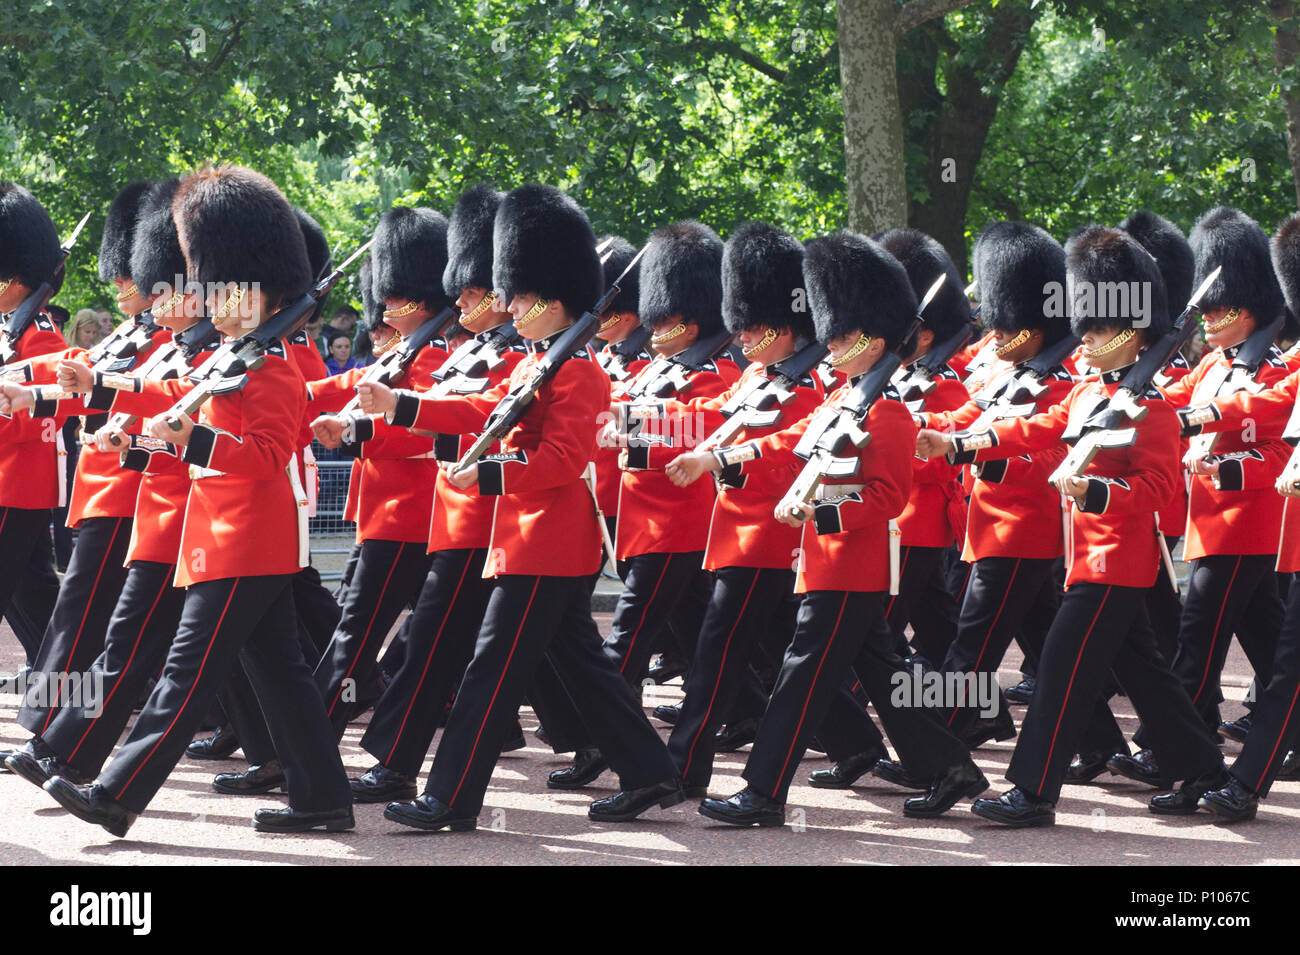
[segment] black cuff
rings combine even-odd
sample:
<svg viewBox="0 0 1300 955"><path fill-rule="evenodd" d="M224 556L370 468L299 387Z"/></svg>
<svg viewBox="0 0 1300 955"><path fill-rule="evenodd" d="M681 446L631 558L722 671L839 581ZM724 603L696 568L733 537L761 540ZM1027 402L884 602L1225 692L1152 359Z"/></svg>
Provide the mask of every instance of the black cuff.
<svg viewBox="0 0 1300 955"><path fill-rule="evenodd" d="M34 419L41 418L52 418L56 416L58 412L58 401L53 399L36 398L29 415Z"/></svg>
<svg viewBox="0 0 1300 955"><path fill-rule="evenodd" d="M440 434L435 437L433 447L435 459L441 462L453 463L459 460L460 454L460 434Z"/></svg>
<svg viewBox="0 0 1300 955"><path fill-rule="evenodd" d="M953 465L958 466L975 463L977 452L972 450L956 450L946 455L948 462Z"/></svg>
<svg viewBox="0 0 1300 955"><path fill-rule="evenodd" d="M374 438L374 419L368 416L352 418L353 441L359 444Z"/></svg>
<svg viewBox="0 0 1300 955"><path fill-rule="evenodd" d="M340 453L343 457L354 459L358 459L362 457L362 445L357 442L342 441L338 449Z"/></svg>
<svg viewBox="0 0 1300 955"><path fill-rule="evenodd" d="M818 535L837 533L843 531L840 509L837 504L818 504L814 510L813 519L815 530Z"/></svg>
<svg viewBox="0 0 1300 955"><path fill-rule="evenodd" d="M420 400L417 394L411 392L397 391L396 405L390 416L391 423L398 426L409 428L414 426L418 416Z"/></svg>
<svg viewBox="0 0 1300 955"><path fill-rule="evenodd" d="M146 471L150 458L150 453L140 448L131 448L121 454L120 466L126 469L139 472Z"/></svg>
<svg viewBox="0 0 1300 955"><path fill-rule="evenodd" d="M1005 478L1007 470L1008 461L1004 459L980 462L978 478L988 483L1001 483Z"/></svg>
<svg viewBox="0 0 1300 955"><path fill-rule="evenodd" d="M116 390L99 385L95 385L82 399L86 408L107 413L111 411L116 397Z"/></svg>
<svg viewBox="0 0 1300 955"><path fill-rule="evenodd" d="M1244 468L1241 460L1234 458L1221 459L1219 470L1214 482L1217 489L1224 491L1242 491L1244 484Z"/></svg>
<svg viewBox="0 0 1300 955"><path fill-rule="evenodd" d="M627 447L627 459L626 470L648 470L650 466L649 461L649 446Z"/></svg>
<svg viewBox="0 0 1300 955"><path fill-rule="evenodd" d="M500 496L504 494L504 474L503 463L499 461L482 460L478 464L478 487L480 495L489 496Z"/></svg>
<svg viewBox="0 0 1300 955"><path fill-rule="evenodd" d="M1105 513L1109 502L1109 483L1089 477L1087 490L1081 502L1076 499L1076 507L1085 513L1098 514Z"/></svg>
<svg viewBox="0 0 1300 955"><path fill-rule="evenodd" d="M209 467L217 435L214 430L203 425L196 424L193 429L189 441L182 454L182 461L202 467Z"/></svg>
<svg viewBox="0 0 1300 955"><path fill-rule="evenodd" d="M743 488L747 480L747 476L742 471L742 466L739 464L733 464L725 467L717 472L717 478L720 483L737 488Z"/></svg>

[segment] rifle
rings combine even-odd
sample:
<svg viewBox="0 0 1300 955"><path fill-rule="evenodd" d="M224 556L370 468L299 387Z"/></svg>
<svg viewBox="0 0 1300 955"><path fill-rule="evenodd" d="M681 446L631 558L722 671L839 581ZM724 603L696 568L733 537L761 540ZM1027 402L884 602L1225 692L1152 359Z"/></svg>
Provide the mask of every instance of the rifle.
<svg viewBox="0 0 1300 955"><path fill-rule="evenodd" d="M436 338L442 337L457 318L458 310L453 307L447 307L437 314L424 321L411 335L403 339L398 347L385 353L381 359L367 368L359 383L378 383L390 386L404 375L425 347ZM341 417L348 415L359 408L359 398L355 397L337 414Z"/></svg>
<svg viewBox="0 0 1300 955"><path fill-rule="evenodd" d="M512 322L507 321L485 332L483 340L475 337L461 344L443 364L431 374L435 384L429 393L429 397L440 398L453 394L478 393L485 389L488 383L487 373L499 367L503 362L502 354L519 343L521 339Z"/></svg>
<svg viewBox="0 0 1300 955"><path fill-rule="evenodd" d="M1266 360L1284 323L1284 315L1279 315L1269 324L1258 328L1248 336L1238 349L1231 363L1226 377L1210 397L1229 395L1243 390L1256 393L1262 390L1262 385L1254 380L1261 364ZM1212 455L1220 433L1197 434L1189 440L1189 454L1201 458L1207 458Z"/></svg>
<svg viewBox="0 0 1300 955"><path fill-rule="evenodd" d="M912 364L911 369L900 381L897 388L903 401L909 403L921 400L936 387L935 377L957 352L964 348L974 334L974 323L964 323L960 329L944 341L932 347L928 353Z"/></svg>
<svg viewBox="0 0 1300 955"><path fill-rule="evenodd" d="M524 416L541 387L551 380L565 361L587 345L599 327L603 313L607 311L621 290L620 284L636 265L649 246L642 248L600 298L594 306L563 332L530 371L528 378L514 387L498 403L486 420L483 431L452 470L463 471L477 463L492 445L504 439Z"/></svg>
<svg viewBox="0 0 1300 955"><path fill-rule="evenodd" d="M864 448L872 437L862 426L875 403L891 385L891 379L904 362L913 340L923 324L925 310L941 289L945 278L942 274L930 287L918 308L906 333L894 348L887 352L857 381L846 400L834 408L824 407L817 412L794 450L794 454L807 462L782 499L782 504L793 503L799 506L795 516L803 517L802 507L813 501L819 487L830 478L853 477L859 465L858 457L847 457L849 450Z"/></svg>
<svg viewBox="0 0 1300 955"><path fill-rule="evenodd" d="M625 339L615 345L608 351L603 350L597 353L597 361L612 381L625 381L631 377L628 367L645 349L652 335L651 329L639 325L636 330L632 331Z"/></svg>
<svg viewBox="0 0 1300 955"><path fill-rule="evenodd" d="M1049 477L1049 481L1055 482L1067 476L1080 476L1101 449L1130 447L1136 439L1136 430L1129 423L1141 421L1149 410L1138 404L1138 400L1152 385L1156 378L1175 357L1190 338L1197 324L1193 317L1201 312L1200 302L1219 275L1221 268L1217 267L1195 291L1170 331L1154 344L1146 349L1125 375L1115 394L1075 422L1069 424L1061 438L1073 448Z"/></svg>
<svg viewBox="0 0 1300 955"><path fill-rule="evenodd" d="M656 356L649 367L638 379L634 386L625 393L624 400L630 401L645 398L669 398L681 393L687 388L690 376L717 359L731 346L734 338L733 333L725 331L709 339L699 341L673 356Z"/></svg>
<svg viewBox="0 0 1300 955"><path fill-rule="evenodd" d="M704 450L728 446L743 429L771 427L780 420L782 407L795 399L794 389L801 380L814 370L828 352L827 345L813 341L773 367L774 377L755 375L719 409L726 420L695 449Z"/></svg>
<svg viewBox="0 0 1300 955"><path fill-rule="evenodd" d="M993 397L985 403L981 402L984 411L965 431L977 432L986 428L995 420L1012 417L1022 417L1033 413L1036 402L1047 390L1046 380L1053 375L1063 362L1079 346L1080 338L1068 333L1064 338L1050 346L1046 347L1032 358L1022 363Z"/></svg>
<svg viewBox="0 0 1300 955"><path fill-rule="evenodd" d="M276 344L292 335L304 325L317 305L337 283L348 266L364 253L375 240L371 239L354 252L346 261L296 300L278 310L257 328L241 337L222 346L196 373L197 385L163 415L172 431L182 430L182 416L194 415L212 396L240 391L247 385L249 373L261 367L269 350Z"/></svg>
<svg viewBox="0 0 1300 955"><path fill-rule="evenodd" d="M17 344L26 330L44 308L54 293L53 283L63 271L68 257L78 237L91 215L87 212L60 249L60 258L49 279L43 282L15 309L5 317L3 330L0 334L0 366L5 366L17 358Z"/></svg>

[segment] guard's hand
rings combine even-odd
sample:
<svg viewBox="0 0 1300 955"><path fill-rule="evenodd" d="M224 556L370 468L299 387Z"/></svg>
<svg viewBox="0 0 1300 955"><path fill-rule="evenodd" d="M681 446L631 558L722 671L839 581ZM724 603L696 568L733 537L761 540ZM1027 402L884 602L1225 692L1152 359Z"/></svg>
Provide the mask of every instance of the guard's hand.
<svg viewBox="0 0 1300 955"><path fill-rule="evenodd" d="M613 421L606 423L599 431L597 437L598 446L602 448L618 448L623 447L623 443L620 438L620 433Z"/></svg>
<svg viewBox="0 0 1300 955"><path fill-rule="evenodd" d="M781 501L774 510L774 516L780 523L793 527L800 527L814 517L812 505L789 501Z"/></svg>
<svg viewBox="0 0 1300 955"><path fill-rule="evenodd" d="M341 446L345 425L341 419L332 415L322 415L311 421L311 427L315 439L328 449L335 449Z"/></svg>
<svg viewBox="0 0 1300 955"><path fill-rule="evenodd" d="M950 438L941 432L933 429L923 428L918 432L916 448L916 455L923 459L942 456L947 454L954 450L954 444Z"/></svg>
<svg viewBox="0 0 1300 955"><path fill-rule="evenodd" d="M672 460L665 468L665 473L673 484L679 487L687 487L704 474L718 469L717 460L711 452L705 451L696 451L681 454Z"/></svg>
<svg viewBox="0 0 1300 955"><path fill-rule="evenodd" d="M367 414L387 414L395 409L397 397L394 390L378 382L364 382L357 385L356 390L358 395L360 408Z"/></svg>
<svg viewBox="0 0 1300 955"><path fill-rule="evenodd" d="M1194 450L1187 453L1183 460L1184 466L1194 474L1214 477L1220 471L1220 462L1216 456L1199 456Z"/></svg>
<svg viewBox="0 0 1300 955"><path fill-rule="evenodd" d="M180 425L179 430L174 430L166 416L161 416L150 419L146 430L152 437L183 447L188 445L195 423L189 415L180 415L177 419Z"/></svg>
<svg viewBox="0 0 1300 955"><path fill-rule="evenodd" d="M1077 500L1085 497L1089 484L1088 480L1074 475L1068 475L1052 482L1057 489L1066 496Z"/></svg>
<svg viewBox="0 0 1300 955"><path fill-rule="evenodd" d="M449 483L462 490L466 490L476 485L478 481L478 463L462 470L457 470L454 465L450 465L447 470Z"/></svg>
<svg viewBox="0 0 1300 955"><path fill-rule="evenodd" d="M1275 483L1275 491L1281 495L1291 497L1300 497L1300 478L1300 474L1288 467L1277 479Z"/></svg>
<svg viewBox="0 0 1300 955"><path fill-rule="evenodd" d="M2 382L0 386L0 415L11 416L15 413L24 410L30 410L34 405L34 393L30 387L10 382Z"/></svg>
<svg viewBox="0 0 1300 955"><path fill-rule="evenodd" d="M88 392L93 388L94 378L91 369L86 365L80 362L67 359L63 359L58 364L56 371L58 385L61 389L79 394Z"/></svg>

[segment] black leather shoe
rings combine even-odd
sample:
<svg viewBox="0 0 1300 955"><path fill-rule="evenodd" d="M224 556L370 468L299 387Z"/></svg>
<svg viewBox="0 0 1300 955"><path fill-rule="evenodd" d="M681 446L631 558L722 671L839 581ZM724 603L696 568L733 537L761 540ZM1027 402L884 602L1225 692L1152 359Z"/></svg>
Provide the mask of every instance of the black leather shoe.
<svg viewBox="0 0 1300 955"><path fill-rule="evenodd" d="M1116 754L1107 761L1107 768L1114 774L1138 781L1157 789L1168 790L1173 788L1175 780L1169 778L1161 772L1150 749L1143 749L1134 755Z"/></svg>
<svg viewBox="0 0 1300 955"><path fill-rule="evenodd" d="M316 811L301 811L290 808L266 809L258 809L254 815L254 830L265 832L296 833L305 832L322 827L328 832L338 832L352 830L356 826L351 805L339 809Z"/></svg>
<svg viewBox="0 0 1300 955"><path fill-rule="evenodd" d="M1002 741L1013 739L1016 735L1014 722L1009 712L1004 711L993 717L980 718L975 721L965 735L964 741L969 749L974 749L991 740Z"/></svg>
<svg viewBox="0 0 1300 955"><path fill-rule="evenodd" d="M194 741L188 745L185 752L189 758L203 760L219 760L229 758L240 745L239 741L233 730L228 727L223 727L210 737Z"/></svg>
<svg viewBox="0 0 1300 955"><path fill-rule="evenodd" d="M23 749L7 757L4 761L6 767L17 775L38 786L42 787L47 780L57 775L75 784L83 785L91 781L70 767L58 761L47 746L32 740Z"/></svg>
<svg viewBox="0 0 1300 955"><path fill-rule="evenodd" d="M608 767L608 763L597 748L584 748L576 751L572 766L551 772L547 782L548 788L564 790L584 788L600 776Z"/></svg>
<svg viewBox="0 0 1300 955"><path fill-rule="evenodd" d="M550 746L550 739L549 734L547 734L543 726L539 725L537 729L534 732L535 737L546 746Z"/></svg>
<svg viewBox="0 0 1300 955"><path fill-rule="evenodd" d="M652 713L653 717L664 723L671 725L675 725L680 715L681 709L680 705L657 705Z"/></svg>
<svg viewBox="0 0 1300 955"><path fill-rule="evenodd" d="M501 753L511 752L526 748L527 744L521 725L516 721L514 727L508 734L501 748Z"/></svg>
<svg viewBox="0 0 1300 955"><path fill-rule="evenodd" d="M1300 779L1300 758L1295 750L1288 751L1283 760L1282 765L1276 777L1277 780L1288 781L1292 781Z"/></svg>
<svg viewBox="0 0 1300 955"><path fill-rule="evenodd" d="M87 786L78 786L56 775L44 783L43 788L66 810L83 821L99 825L111 834L120 838L124 837L136 818L136 814L127 810L108 795L102 786L95 784Z"/></svg>
<svg viewBox="0 0 1300 955"><path fill-rule="evenodd" d="M925 791L929 789L934 781L921 779L911 776L900 762L888 759L880 759L875 764L872 771L875 776L907 790Z"/></svg>
<svg viewBox="0 0 1300 955"><path fill-rule="evenodd" d="M611 796L592 802L587 813L590 820L601 822L626 822L633 821L644 812L655 805L662 809L668 809L685 801L685 794L679 781L672 780L639 789L622 791Z"/></svg>
<svg viewBox="0 0 1300 955"><path fill-rule="evenodd" d="M212 782L213 789L219 793L238 795L253 795L267 793L284 785L285 779L282 767L278 760L272 760L264 764L250 767L245 773L225 773L216 775Z"/></svg>
<svg viewBox="0 0 1300 955"><path fill-rule="evenodd" d="M1003 696L1008 702L1020 705L1029 705L1035 689L1036 681L1031 677L1025 677L1018 683L1004 691Z"/></svg>
<svg viewBox="0 0 1300 955"><path fill-rule="evenodd" d="M349 780L354 802L366 804L415 798L417 789L415 779L404 774L390 769L382 764L377 764L358 777Z"/></svg>
<svg viewBox="0 0 1300 955"><path fill-rule="evenodd" d="M739 792L724 800L706 799L699 805L699 813L711 819L737 826L749 827L755 825L762 827L777 827L785 824L784 805L747 787Z"/></svg>
<svg viewBox="0 0 1300 955"><path fill-rule="evenodd" d="M385 809L383 817L406 826L428 831L434 831L446 828L460 832L475 830L477 816L460 816L452 809L426 793L411 801L403 802L392 802Z"/></svg>
<svg viewBox="0 0 1300 955"><path fill-rule="evenodd" d="M1218 737L1240 743L1245 742L1252 726L1252 715L1248 713L1238 719L1221 722L1217 728Z"/></svg>
<svg viewBox="0 0 1300 955"><path fill-rule="evenodd" d="M1148 805L1149 811L1156 814L1167 815L1191 815L1196 813L1200 799L1208 792L1225 787L1231 778L1224 768L1191 780L1186 780L1177 790L1153 796Z"/></svg>
<svg viewBox="0 0 1300 955"><path fill-rule="evenodd" d="M1128 755L1124 753L1103 753L1084 753L1076 755L1068 767L1066 775L1066 782L1075 783L1086 783L1092 781L1108 769L1108 762L1112 757Z"/></svg>
<svg viewBox="0 0 1300 955"><path fill-rule="evenodd" d="M815 771L808 776L808 783L815 788L848 789L863 776L871 771L880 758L879 752L874 750L853 755L837 762L829 768Z"/></svg>
<svg viewBox="0 0 1300 955"><path fill-rule="evenodd" d="M1199 807L1209 810L1226 821L1233 822L1248 821L1255 818L1259 804L1259 796L1250 790L1234 777L1230 776L1227 784L1220 788L1207 791L1199 800Z"/></svg>
<svg viewBox="0 0 1300 955"><path fill-rule="evenodd" d="M1054 825L1054 813L1053 804L1025 792L1017 787L1010 790L996 799L981 798L972 803L972 811L978 816L1000 824L1015 828L1046 826Z"/></svg>
<svg viewBox="0 0 1300 955"><path fill-rule="evenodd" d="M662 653L650 666L647 671L647 679L657 685L662 685L675 678L683 676L686 670L686 663L677 659L670 658Z"/></svg>
<svg viewBox="0 0 1300 955"><path fill-rule="evenodd" d="M715 737L715 751L724 753L736 751L746 745L753 743L756 738L759 722L758 718L750 717L728 724L718 731Z"/></svg>
<svg viewBox="0 0 1300 955"><path fill-rule="evenodd" d="M935 780L924 796L913 797L904 801L903 812L905 816L916 818L934 818L949 810L960 798L977 797L989 788L988 781L976 765L969 761L951 769Z"/></svg>

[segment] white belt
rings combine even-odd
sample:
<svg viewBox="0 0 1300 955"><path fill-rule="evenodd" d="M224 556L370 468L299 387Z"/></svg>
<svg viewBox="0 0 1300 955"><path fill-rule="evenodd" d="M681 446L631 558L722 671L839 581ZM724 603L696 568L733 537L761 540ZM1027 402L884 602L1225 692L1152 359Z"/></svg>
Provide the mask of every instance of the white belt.
<svg viewBox="0 0 1300 955"><path fill-rule="evenodd" d="M56 442L56 459L58 490L58 508L66 507L68 503L67 467L69 454L62 428L58 428Z"/></svg>
<svg viewBox="0 0 1300 955"><path fill-rule="evenodd" d="M191 464L189 467L189 476L191 480L198 480L207 478L223 476L226 473L215 469Z"/></svg>
<svg viewBox="0 0 1300 955"><path fill-rule="evenodd" d="M310 444L302 449L302 457L304 468L307 499L307 509L308 517L315 517L317 513L319 482L317 463Z"/></svg>
<svg viewBox="0 0 1300 955"><path fill-rule="evenodd" d="M897 596L899 592L900 579L901 537L901 530L895 518L891 519L888 526L889 540L890 584L889 593L893 596Z"/></svg>
<svg viewBox="0 0 1300 955"><path fill-rule="evenodd" d="M298 541L298 567L303 568L308 566L310 553L309 530L309 501L299 475L297 453L291 459L286 469L294 496L296 506Z"/></svg>

